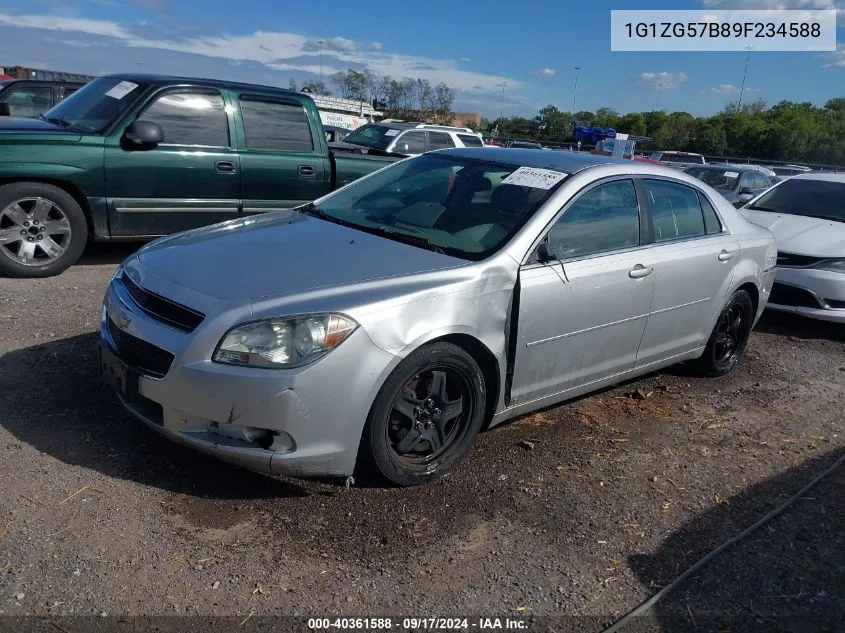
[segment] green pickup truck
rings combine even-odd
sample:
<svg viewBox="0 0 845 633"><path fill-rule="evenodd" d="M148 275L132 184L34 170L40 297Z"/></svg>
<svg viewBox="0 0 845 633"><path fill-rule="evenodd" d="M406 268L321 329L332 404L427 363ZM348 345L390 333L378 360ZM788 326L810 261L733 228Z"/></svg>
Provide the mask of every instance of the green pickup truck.
<svg viewBox="0 0 845 633"><path fill-rule="evenodd" d="M79 259L88 241L141 240L244 216L302 205L394 161L395 157L334 153L328 149L318 111L311 97L283 89L213 80L127 74L98 77L37 119L0 117L0 274L19 277L46 277L61 273Z"/></svg>

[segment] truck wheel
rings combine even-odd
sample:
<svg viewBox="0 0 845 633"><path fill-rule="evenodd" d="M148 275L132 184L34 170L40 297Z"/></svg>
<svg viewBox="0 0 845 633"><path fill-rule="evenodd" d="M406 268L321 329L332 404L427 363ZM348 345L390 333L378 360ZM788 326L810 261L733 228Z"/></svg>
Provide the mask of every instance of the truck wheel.
<svg viewBox="0 0 845 633"><path fill-rule="evenodd" d="M74 198L62 189L45 183L23 182L0 186L0 274L13 277L31 278L48 277L60 274L78 260L84 250L88 236L88 226L83 210Z"/></svg>

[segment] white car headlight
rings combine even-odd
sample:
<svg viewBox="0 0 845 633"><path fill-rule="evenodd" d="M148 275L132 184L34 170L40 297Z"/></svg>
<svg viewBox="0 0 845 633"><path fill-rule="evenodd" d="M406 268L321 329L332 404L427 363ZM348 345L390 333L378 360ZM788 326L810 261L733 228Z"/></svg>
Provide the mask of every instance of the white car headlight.
<svg viewBox="0 0 845 633"><path fill-rule="evenodd" d="M831 259L820 262L814 267L821 270L834 272L845 273L845 259Z"/></svg>
<svg viewBox="0 0 845 633"><path fill-rule="evenodd" d="M276 319L269 319L241 325L231 329L222 339L211 357L214 362L239 366L283 369L301 366L312 362L325 355L345 340L359 325L349 317L339 314L309 314Z"/></svg>

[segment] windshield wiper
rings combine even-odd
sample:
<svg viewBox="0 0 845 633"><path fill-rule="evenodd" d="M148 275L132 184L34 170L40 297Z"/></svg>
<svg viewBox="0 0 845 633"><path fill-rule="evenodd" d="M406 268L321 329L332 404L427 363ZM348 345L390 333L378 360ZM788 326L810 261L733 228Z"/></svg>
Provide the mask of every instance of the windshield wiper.
<svg viewBox="0 0 845 633"><path fill-rule="evenodd" d="M757 205L753 206L746 207L746 209L751 210L758 210L766 212L781 213L780 211L768 207L756 206Z"/></svg>
<svg viewBox="0 0 845 633"><path fill-rule="evenodd" d="M51 117L45 117L42 113L39 118L52 124L59 125L64 128L69 130L80 131L75 125L65 120L59 118Z"/></svg>

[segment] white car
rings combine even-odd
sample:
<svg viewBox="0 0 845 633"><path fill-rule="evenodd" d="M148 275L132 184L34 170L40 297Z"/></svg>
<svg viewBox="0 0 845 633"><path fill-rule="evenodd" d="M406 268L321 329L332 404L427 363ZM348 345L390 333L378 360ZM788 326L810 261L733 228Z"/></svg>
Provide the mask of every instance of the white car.
<svg viewBox="0 0 845 633"><path fill-rule="evenodd" d="M768 304L771 309L791 312L822 320L845 323L845 174L799 174L783 181L746 204L740 211L750 221L768 228L775 235L778 247L777 272L776 279Z"/></svg>

